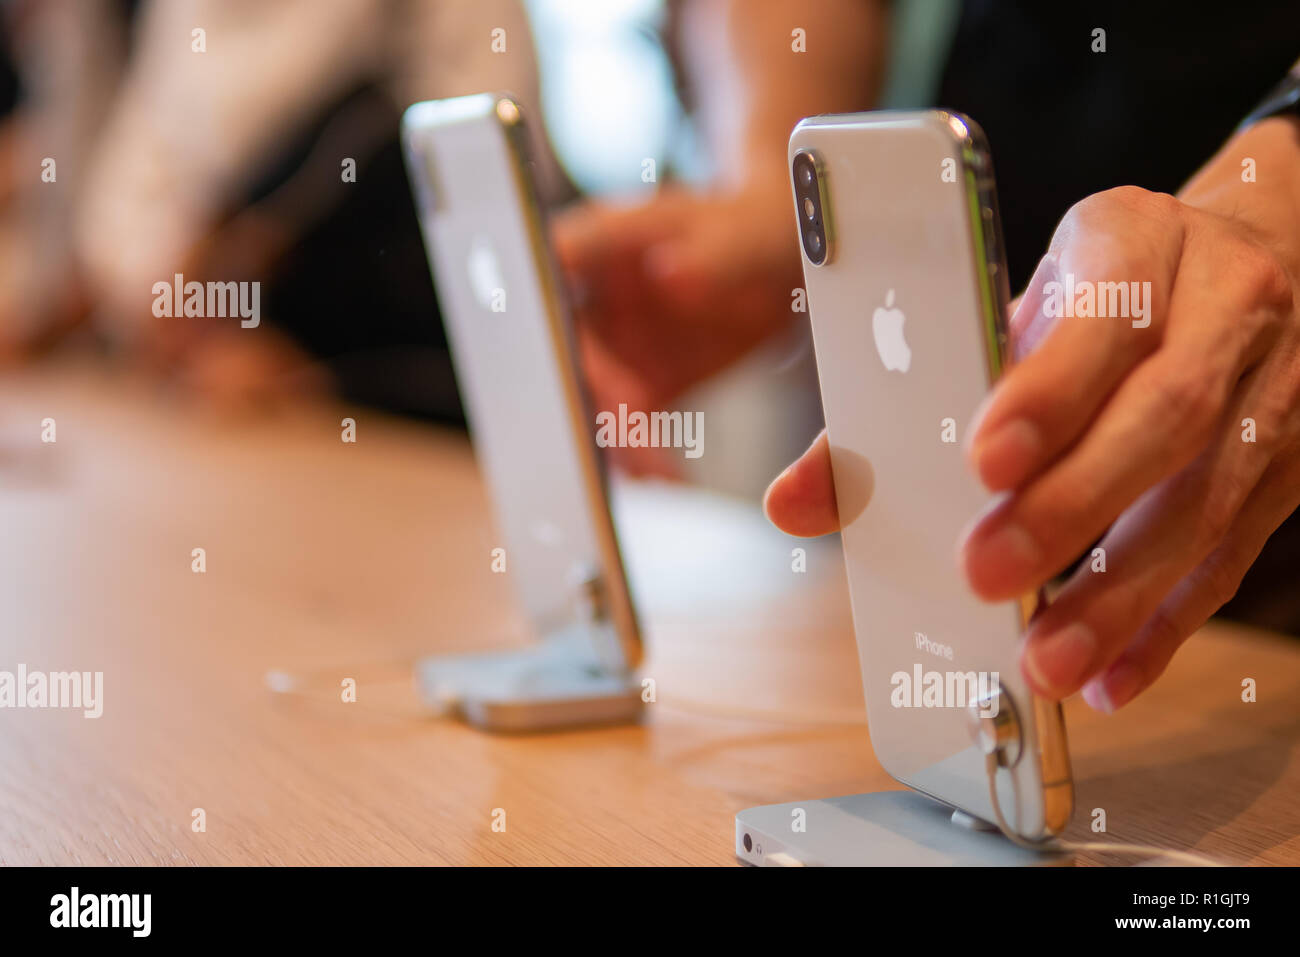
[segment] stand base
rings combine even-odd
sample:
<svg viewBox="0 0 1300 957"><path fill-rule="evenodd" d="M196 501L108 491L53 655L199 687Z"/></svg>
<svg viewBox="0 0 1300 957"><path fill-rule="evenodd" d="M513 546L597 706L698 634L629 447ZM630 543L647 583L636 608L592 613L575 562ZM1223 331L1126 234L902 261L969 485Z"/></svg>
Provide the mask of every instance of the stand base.
<svg viewBox="0 0 1300 957"><path fill-rule="evenodd" d="M974 828L954 818L952 809L914 791L889 791L749 808L736 815L736 856L741 863L762 866L1035 866L1068 864L1072 856L1048 850L1035 851L1010 843L999 831ZM799 819L794 810L803 809L802 830L794 830Z"/></svg>
<svg viewBox="0 0 1300 957"><path fill-rule="evenodd" d="M637 722L642 712L641 686L632 675L617 672L601 661L598 642L607 637L597 628L582 626L551 636L524 650L497 653L435 656L420 660L415 669L416 686L423 699L439 714L457 713L474 726L490 731L512 733Z"/></svg>

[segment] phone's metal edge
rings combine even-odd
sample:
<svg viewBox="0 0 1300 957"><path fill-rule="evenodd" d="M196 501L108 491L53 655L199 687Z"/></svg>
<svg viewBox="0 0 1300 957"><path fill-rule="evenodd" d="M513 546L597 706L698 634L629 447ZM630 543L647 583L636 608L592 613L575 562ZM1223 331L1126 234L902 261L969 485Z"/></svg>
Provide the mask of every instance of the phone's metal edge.
<svg viewBox="0 0 1300 957"><path fill-rule="evenodd" d="M551 345L567 361L561 362L561 375L583 475L586 495L601 554L603 593L595 598L607 609L614 623L626 672L632 672L643 659L643 640L610 508L606 474L588 429L589 400L577 374L577 352L571 334L565 297L556 277L558 273L545 232L545 218L528 167L523 109L511 94L496 92L414 104L405 111L402 122L404 141L420 127L466 119L494 118L506 138L515 188L522 201L531 255L541 284Z"/></svg>
<svg viewBox="0 0 1300 957"><path fill-rule="evenodd" d="M968 225L976 253L976 261L984 266L978 272L990 388L1012 363L1005 310L1010 296L1004 254L992 241L1001 235L1000 213L997 204L991 153L985 134L976 122L961 114L937 110L960 143L963 163L963 179L968 201ZM1044 834L1055 837L1067 826L1074 809L1073 779L1062 705L1030 692L1042 788ZM1043 601L1041 589L1020 596L1016 603L1021 630L1024 634ZM965 129L965 137L958 136L958 124Z"/></svg>
<svg viewBox="0 0 1300 957"><path fill-rule="evenodd" d="M572 332L566 297L557 279L558 271L546 233L545 218L529 169L523 110L515 99L507 94L496 94L494 112L508 137L517 190L523 199L531 251L542 286L552 346L569 361L561 363L561 374L566 393L589 504L602 555L604 592L596 600L609 608L619 640L626 670L633 671L643 659L643 642L612 515L606 473L592 437L590 399L577 374L578 354ZM513 111L503 110L502 104L511 104Z"/></svg>

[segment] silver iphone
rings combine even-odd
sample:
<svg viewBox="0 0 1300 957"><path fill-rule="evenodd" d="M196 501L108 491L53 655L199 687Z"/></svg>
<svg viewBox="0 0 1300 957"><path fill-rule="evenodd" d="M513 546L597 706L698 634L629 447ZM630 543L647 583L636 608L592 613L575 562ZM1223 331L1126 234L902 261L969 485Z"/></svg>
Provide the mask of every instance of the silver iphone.
<svg viewBox="0 0 1300 957"><path fill-rule="evenodd" d="M476 455L489 487L505 549L506 570L516 586L525 611L541 637L564 634L586 621L605 624L596 632L609 637L596 650L600 667L614 677L614 719L639 702L617 682L637 665L641 654L639 631L608 506L604 476L594 439L595 427L580 383L571 328L545 233L543 213L535 196L520 106L509 95L485 94L415 104L404 113L402 135L410 178ZM555 688L552 658L521 672L514 662L508 675L513 695L566 695L566 687ZM577 711L556 705L555 718L540 723L562 724L588 706L579 701ZM505 719L512 727L537 726L536 709ZM586 680L576 673L562 677L569 684Z"/></svg>
<svg viewBox="0 0 1300 957"><path fill-rule="evenodd" d="M975 598L960 573L954 553L960 533L990 499L963 461L962 441L973 414L1005 362L1007 288L989 151L979 128L963 115L935 111L822 116L803 120L792 133L788 152L805 275L872 745L884 769L905 784L985 821L996 821L985 756L996 747L998 805L1012 831L1034 841L1059 833L1072 813L1073 789L1060 704L1035 697L1020 675L1016 647L1037 597L992 605Z"/></svg>

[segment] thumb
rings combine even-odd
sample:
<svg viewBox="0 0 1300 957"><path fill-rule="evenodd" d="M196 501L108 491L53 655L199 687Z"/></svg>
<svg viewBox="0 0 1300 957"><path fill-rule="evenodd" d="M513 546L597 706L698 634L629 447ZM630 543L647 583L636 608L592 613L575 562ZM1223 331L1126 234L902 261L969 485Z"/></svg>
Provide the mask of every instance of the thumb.
<svg viewBox="0 0 1300 957"><path fill-rule="evenodd" d="M806 452L771 483L764 496L764 509L769 520L782 531L798 537L816 537L837 531L840 527L827 432L823 429Z"/></svg>

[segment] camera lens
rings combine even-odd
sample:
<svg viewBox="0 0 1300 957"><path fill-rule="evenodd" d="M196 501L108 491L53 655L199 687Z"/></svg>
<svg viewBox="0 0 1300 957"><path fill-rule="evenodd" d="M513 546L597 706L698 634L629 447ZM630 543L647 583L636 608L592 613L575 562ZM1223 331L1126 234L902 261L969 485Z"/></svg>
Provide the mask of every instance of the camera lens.
<svg viewBox="0 0 1300 957"><path fill-rule="evenodd" d="M820 190L820 175L814 155L805 150L800 150L793 158L792 167L797 218L802 227L801 232L804 250L811 265L820 266L826 262L829 254L827 237L824 227L825 211L822 207L822 198Z"/></svg>

